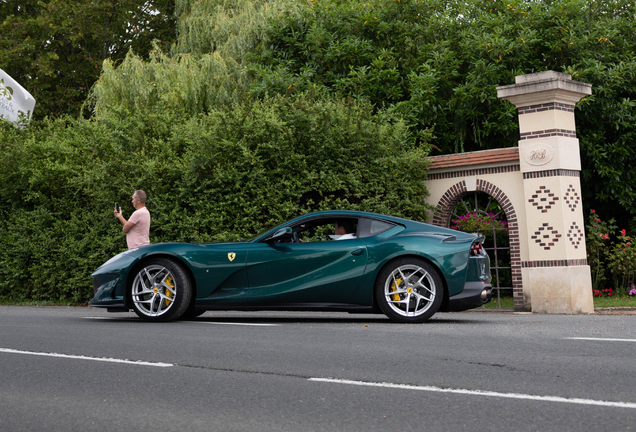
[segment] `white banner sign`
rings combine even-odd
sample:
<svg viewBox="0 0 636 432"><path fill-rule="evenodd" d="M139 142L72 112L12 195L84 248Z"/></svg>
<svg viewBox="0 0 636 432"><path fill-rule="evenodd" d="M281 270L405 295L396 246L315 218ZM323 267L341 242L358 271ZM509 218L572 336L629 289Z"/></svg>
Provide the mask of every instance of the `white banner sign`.
<svg viewBox="0 0 636 432"><path fill-rule="evenodd" d="M0 118L15 122L23 115L28 120L31 118L36 102L33 96L0 68Z"/></svg>

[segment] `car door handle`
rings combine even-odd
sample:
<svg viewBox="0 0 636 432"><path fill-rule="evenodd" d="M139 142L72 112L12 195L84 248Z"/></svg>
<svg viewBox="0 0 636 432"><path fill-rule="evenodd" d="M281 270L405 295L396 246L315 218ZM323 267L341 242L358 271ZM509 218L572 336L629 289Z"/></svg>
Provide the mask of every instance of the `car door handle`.
<svg viewBox="0 0 636 432"><path fill-rule="evenodd" d="M352 255L357 256L363 254L364 250L363 248L359 249L358 249L351 252Z"/></svg>

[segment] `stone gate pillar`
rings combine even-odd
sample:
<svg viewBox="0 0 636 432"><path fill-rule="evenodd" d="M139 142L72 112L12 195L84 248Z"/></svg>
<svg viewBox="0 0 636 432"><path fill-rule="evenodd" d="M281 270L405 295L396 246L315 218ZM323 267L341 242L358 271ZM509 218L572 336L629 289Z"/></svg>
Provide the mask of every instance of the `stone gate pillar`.
<svg viewBox="0 0 636 432"><path fill-rule="evenodd" d="M519 149L520 169L523 176L524 200L527 224L526 233L520 232L520 245L528 251L528 260L521 263L525 297L529 296L532 312L557 313L590 313L594 311L592 295L590 268L587 263L581 195L580 174L581 167L579 145L576 136L574 106L582 97L591 94L591 85L571 80L571 75L551 71L516 77L516 84L496 88L498 97L509 100L517 107L520 131Z"/></svg>

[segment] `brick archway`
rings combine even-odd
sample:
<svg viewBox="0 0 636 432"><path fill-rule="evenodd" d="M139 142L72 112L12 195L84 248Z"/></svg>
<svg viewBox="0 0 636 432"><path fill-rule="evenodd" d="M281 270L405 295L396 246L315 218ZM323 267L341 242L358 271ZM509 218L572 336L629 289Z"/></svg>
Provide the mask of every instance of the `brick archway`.
<svg viewBox="0 0 636 432"><path fill-rule="evenodd" d="M486 193L496 199L501 206L506 216L508 224L513 292L514 306L515 310L523 310L524 304L521 265L521 259L519 239L519 230L516 212L509 199L503 191L493 184L484 180L476 179L476 189L469 191L464 180L450 187L442 196L437 205L438 210L433 217L432 223L435 225L448 228L450 224L452 212L459 200L468 193L477 191Z"/></svg>

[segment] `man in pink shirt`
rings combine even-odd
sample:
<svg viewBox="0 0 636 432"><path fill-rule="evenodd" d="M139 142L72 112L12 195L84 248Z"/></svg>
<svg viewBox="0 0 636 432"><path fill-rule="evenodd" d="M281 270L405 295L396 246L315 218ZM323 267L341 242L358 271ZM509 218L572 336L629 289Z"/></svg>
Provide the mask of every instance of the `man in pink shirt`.
<svg viewBox="0 0 636 432"><path fill-rule="evenodd" d="M129 250L130 249L149 244L149 239L150 215L145 205L147 197L143 190L136 190L132 196L132 204L136 210L131 214L129 221L124 218L120 210L115 209L114 214L123 225L122 231L127 234L126 239Z"/></svg>

